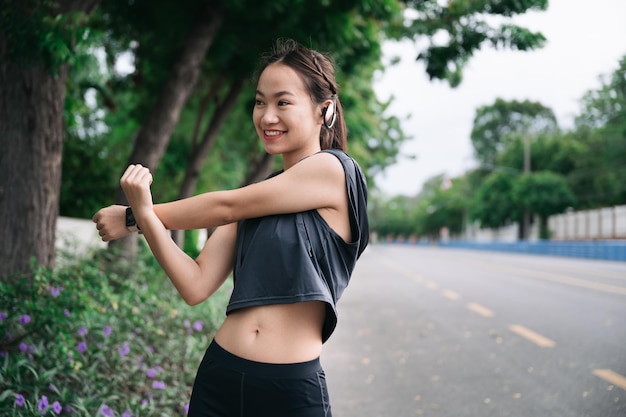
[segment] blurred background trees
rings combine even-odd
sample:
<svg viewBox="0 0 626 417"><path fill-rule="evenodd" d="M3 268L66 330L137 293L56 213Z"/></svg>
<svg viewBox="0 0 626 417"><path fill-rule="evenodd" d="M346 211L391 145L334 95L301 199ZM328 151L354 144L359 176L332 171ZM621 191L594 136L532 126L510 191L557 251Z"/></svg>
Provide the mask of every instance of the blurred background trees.
<svg viewBox="0 0 626 417"><path fill-rule="evenodd" d="M519 237L524 239L523 215L525 211L540 222L540 238L549 238L546 224L548 216L570 210L592 209L626 204L626 55L620 61L616 70L611 74L600 74L601 86L597 89L588 91L580 100L580 112L572 129L565 131L558 126L552 110L537 102L496 99L494 104L477 108L471 135L477 167L456 178L433 177L431 181L443 188L462 191L464 225L475 222L484 228L498 228L516 222L520 225ZM458 196L452 192L428 193L422 191L414 200L413 205L404 211L418 223L400 232L388 233L407 237L423 229L437 217L419 215L425 207L439 207L454 213L458 208ZM383 206L373 211L382 230L386 231L386 209L394 200L379 199L374 202ZM420 237L438 239L439 231L433 233L422 233ZM455 230L455 221L449 220L440 226ZM436 188L427 184L425 188Z"/></svg>
<svg viewBox="0 0 626 417"><path fill-rule="evenodd" d="M1 94L0 133L8 149L0 167L0 187L12 200L0 208L0 229L9 239L2 244L0 277L28 269L33 256L37 265L54 265L54 222L58 213L68 216L89 217L100 207L125 200L116 183L127 163L140 162L155 171L154 197L157 202L213 189L234 187L261 178L278 163L263 153L250 123L253 72L260 53L268 49L276 37L291 37L310 47L331 53L336 62L350 137L350 153L361 162L374 189L373 175L396 161L401 143L407 139L397 118L384 113L389 103L379 101L371 88L375 73L383 69L380 46L387 39L412 39L430 78L447 80L453 87L461 82L463 65L483 46L524 50L540 47L545 39L538 33L506 23L496 25L488 23L490 15L509 17L532 9L545 10L548 1L456 1L443 5L436 1L363 0L289 1L242 1L195 0L175 3L163 0L4 1L0 16L0 82L4 87ZM30 154L41 156L26 165L35 169L19 170L15 164L28 160ZM47 101L37 100L49 84L56 88ZM132 249L133 237L126 244Z"/></svg>

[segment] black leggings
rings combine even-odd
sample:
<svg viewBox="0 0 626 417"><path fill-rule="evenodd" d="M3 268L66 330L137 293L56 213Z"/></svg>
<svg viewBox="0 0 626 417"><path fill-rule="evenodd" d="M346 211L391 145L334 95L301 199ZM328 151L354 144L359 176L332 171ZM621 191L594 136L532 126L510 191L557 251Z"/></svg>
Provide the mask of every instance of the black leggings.
<svg viewBox="0 0 626 417"><path fill-rule="evenodd" d="M229 353L212 340L199 367L192 391L188 416L195 417L332 417L324 372L318 359L307 362L291 364L271 364L252 361L241 358Z"/></svg>

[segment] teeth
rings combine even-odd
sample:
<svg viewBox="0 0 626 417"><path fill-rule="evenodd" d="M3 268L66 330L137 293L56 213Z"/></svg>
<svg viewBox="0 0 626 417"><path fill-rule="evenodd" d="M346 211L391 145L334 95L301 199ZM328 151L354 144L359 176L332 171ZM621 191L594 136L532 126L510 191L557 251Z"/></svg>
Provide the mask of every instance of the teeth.
<svg viewBox="0 0 626 417"><path fill-rule="evenodd" d="M276 136L281 134L283 132L279 131L264 131L265 135L270 136Z"/></svg>

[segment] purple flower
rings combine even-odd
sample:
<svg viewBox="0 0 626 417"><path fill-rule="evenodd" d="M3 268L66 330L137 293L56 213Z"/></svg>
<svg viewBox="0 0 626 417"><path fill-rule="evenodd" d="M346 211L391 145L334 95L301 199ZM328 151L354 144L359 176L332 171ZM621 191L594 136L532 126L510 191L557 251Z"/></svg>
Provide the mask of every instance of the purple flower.
<svg viewBox="0 0 626 417"><path fill-rule="evenodd" d="M81 353L83 353L87 350L87 346L86 342L79 342L77 346L77 350Z"/></svg>
<svg viewBox="0 0 626 417"><path fill-rule="evenodd" d="M166 389L166 386L164 381L155 380L152 384L152 388L157 389Z"/></svg>
<svg viewBox="0 0 626 417"><path fill-rule="evenodd" d="M111 334L111 328L110 326L106 326L103 328L103 332L106 337L109 337Z"/></svg>
<svg viewBox="0 0 626 417"><path fill-rule="evenodd" d="M197 331L199 332L202 331L203 327L203 325L202 321L198 320L193 323L193 328Z"/></svg>
<svg viewBox="0 0 626 417"><path fill-rule="evenodd" d="M189 411L189 403L186 403L184 407L185 415L187 415Z"/></svg>
<svg viewBox="0 0 626 417"><path fill-rule="evenodd" d="M31 318L30 316L25 314L25 315L20 316L19 320L19 323L24 325L30 323L32 319Z"/></svg>
<svg viewBox="0 0 626 417"><path fill-rule="evenodd" d="M157 371L155 369L151 368L149 369L148 369L146 373L149 378L155 378L157 374Z"/></svg>
<svg viewBox="0 0 626 417"><path fill-rule="evenodd" d="M70 317L70 311L66 309L65 308L64 313L65 317Z"/></svg>
<svg viewBox="0 0 626 417"><path fill-rule="evenodd" d="M122 346L118 348L118 352L121 357L127 356L130 351L130 347L128 342L124 342Z"/></svg>
<svg viewBox="0 0 626 417"><path fill-rule="evenodd" d="M133 417L134 415L129 410L125 410L121 415L121 417Z"/></svg>
<svg viewBox="0 0 626 417"><path fill-rule="evenodd" d="M82 326L78 329L77 333L81 336L85 336L88 332L87 329L83 326Z"/></svg>
<svg viewBox="0 0 626 417"><path fill-rule="evenodd" d="M61 291L65 288L61 287L52 287L50 290L50 294L55 298L59 296Z"/></svg>
<svg viewBox="0 0 626 417"><path fill-rule="evenodd" d="M15 394L15 405L19 407L23 407L25 403L25 399L23 395L19 394Z"/></svg>
<svg viewBox="0 0 626 417"><path fill-rule="evenodd" d="M46 410L49 405L48 401L47 396L43 395L41 398L38 405L38 409L40 412Z"/></svg>
<svg viewBox="0 0 626 417"><path fill-rule="evenodd" d="M185 328L190 328L190 324L189 320L184 320L183 324Z"/></svg>
<svg viewBox="0 0 626 417"><path fill-rule="evenodd" d="M19 348L20 352L24 353L25 352L28 350L28 345L26 343L22 342L19 344Z"/></svg>
<svg viewBox="0 0 626 417"><path fill-rule="evenodd" d="M0 311L0 321L1 321L5 320L8 316L8 314L7 313L2 311L1 313Z"/></svg>
<svg viewBox="0 0 626 417"><path fill-rule="evenodd" d="M62 408L61 404L57 401L55 401L52 405L52 409L55 414L60 414L62 410Z"/></svg>
<svg viewBox="0 0 626 417"><path fill-rule="evenodd" d="M104 404L103 405L101 409L100 414L106 417L114 417L114 413L113 411L108 405Z"/></svg>
<svg viewBox="0 0 626 417"><path fill-rule="evenodd" d="M148 404L148 400L144 398L141 403L141 406L146 406Z"/></svg>

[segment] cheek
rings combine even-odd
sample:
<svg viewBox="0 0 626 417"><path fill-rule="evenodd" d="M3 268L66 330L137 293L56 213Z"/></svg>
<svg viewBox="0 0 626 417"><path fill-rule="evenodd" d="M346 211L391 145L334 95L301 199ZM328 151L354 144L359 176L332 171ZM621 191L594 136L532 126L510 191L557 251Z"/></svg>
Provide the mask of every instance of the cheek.
<svg viewBox="0 0 626 417"><path fill-rule="evenodd" d="M252 113L252 120L254 125L257 126L261 118L261 115L259 111L255 109Z"/></svg>

